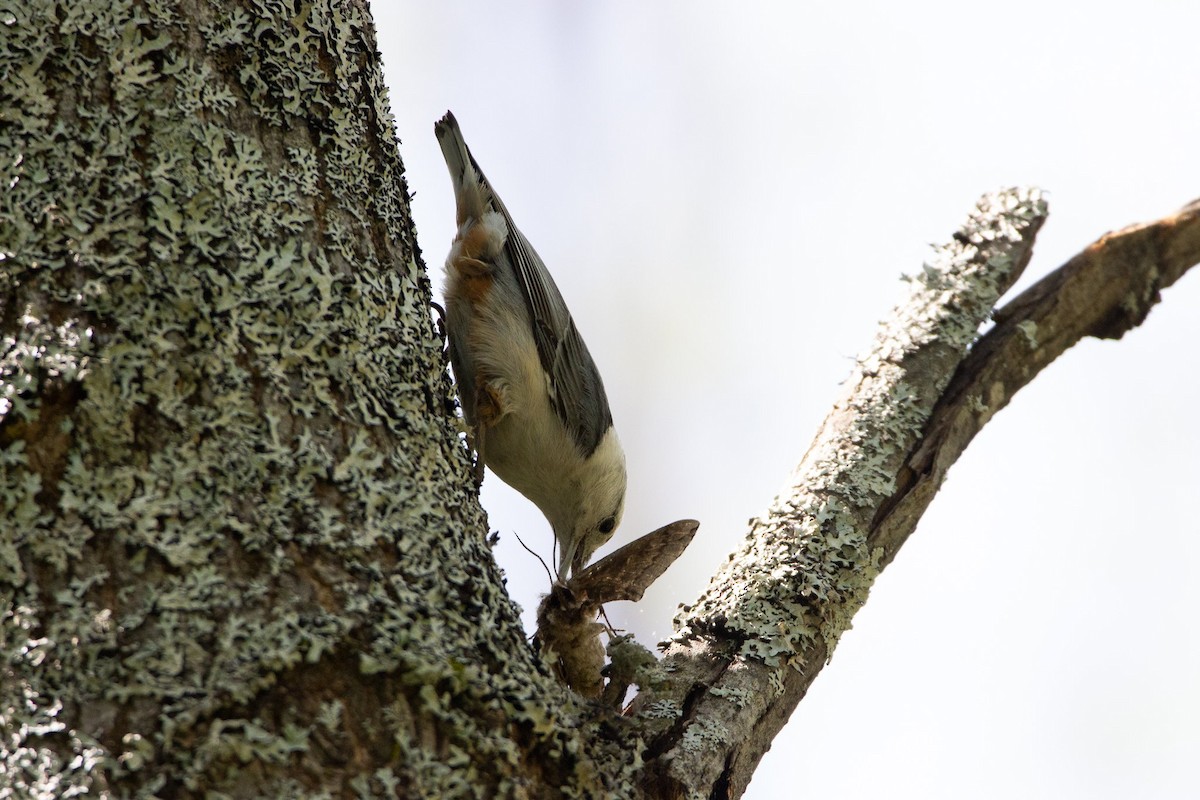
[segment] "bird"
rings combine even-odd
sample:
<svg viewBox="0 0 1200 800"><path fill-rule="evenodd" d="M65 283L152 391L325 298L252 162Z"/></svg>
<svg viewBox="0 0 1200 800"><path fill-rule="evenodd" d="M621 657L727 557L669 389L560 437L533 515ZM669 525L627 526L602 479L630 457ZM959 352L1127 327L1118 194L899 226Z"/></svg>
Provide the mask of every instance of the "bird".
<svg viewBox="0 0 1200 800"><path fill-rule="evenodd" d="M593 553L612 537L622 518L627 484L625 456L616 432L603 381L553 278L471 155L454 115L448 111L435 125L435 133L453 181L457 230L445 263L445 322L449 354L463 411L478 458L500 478L535 504L548 519L558 546L557 579L560 583L586 566Z"/></svg>

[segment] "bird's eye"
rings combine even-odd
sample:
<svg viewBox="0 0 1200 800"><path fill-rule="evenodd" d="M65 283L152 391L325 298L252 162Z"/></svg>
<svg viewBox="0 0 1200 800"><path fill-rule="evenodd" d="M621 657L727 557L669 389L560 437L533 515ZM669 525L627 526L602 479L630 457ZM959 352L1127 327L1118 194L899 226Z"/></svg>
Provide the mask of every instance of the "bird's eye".
<svg viewBox="0 0 1200 800"><path fill-rule="evenodd" d="M614 516L609 516L600 523L598 527L599 532L603 534L609 534L614 530L616 523Z"/></svg>

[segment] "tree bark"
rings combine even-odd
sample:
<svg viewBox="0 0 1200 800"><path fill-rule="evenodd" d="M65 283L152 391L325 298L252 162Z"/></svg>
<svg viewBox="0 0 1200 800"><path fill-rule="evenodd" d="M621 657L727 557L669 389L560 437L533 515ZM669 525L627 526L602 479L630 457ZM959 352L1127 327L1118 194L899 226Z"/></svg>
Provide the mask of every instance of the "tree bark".
<svg viewBox="0 0 1200 800"><path fill-rule="evenodd" d="M656 797L741 796L763 754L829 658L876 577L908 537L954 463L978 431L1042 369L1085 336L1116 338L1145 320L1160 293L1200 260L1200 201L1165 219L1107 235L994 313L995 327L973 340L998 298L1025 268L1047 209L1036 191L1010 190L982 199L975 212L916 279L913 293L882 325L873 347L859 358L844 399L836 404L793 476L790 490L777 498L765 516L752 522L742 550L733 555L695 606L684 608L663 662L674 678L665 690L636 699L633 711L652 709L668 720L651 740L641 786Z"/></svg>
<svg viewBox="0 0 1200 800"><path fill-rule="evenodd" d="M436 327L365 2L36 2L10 10L0 54L0 390L0 776L16 796L210 797L735 797L926 506L969 439L1040 370L1083 335L1114 336L1141 322L1161 290L1200 258L1200 208L1104 238L1001 310L992 329L977 341L978 328L1026 263L1046 208L1035 190L1010 190L986 198L883 328L794 476L793 489L751 526L745 545L681 619L661 663L628 642L613 643L615 685L633 680L641 692L624 714L570 693L529 645L491 554Z"/></svg>
<svg viewBox="0 0 1200 800"><path fill-rule="evenodd" d="M486 543L486 521L474 493L408 209L408 199L366 3L39 2L5 11L0 141L5 190L0 196L1 466L0 609L0 774L18 796L59 797L82 791L158 797L449 796L460 786L498 797L536 773L540 783L561 784L572 767L549 753L583 750L566 695L532 654Z"/></svg>

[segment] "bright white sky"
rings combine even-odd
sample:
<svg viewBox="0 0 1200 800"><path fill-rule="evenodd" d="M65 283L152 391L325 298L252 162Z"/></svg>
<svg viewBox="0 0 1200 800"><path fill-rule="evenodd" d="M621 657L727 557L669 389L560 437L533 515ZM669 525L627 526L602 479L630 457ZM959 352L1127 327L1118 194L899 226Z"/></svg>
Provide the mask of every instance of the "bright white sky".
<svg viewBox="0 0 1200 800"><path fill-rule="evenodd" d="M441 264L453 233L452 190L431 129L445 109L453 109L478 160L557 281L603 373L630 469L627 512L613 547L682 516L702 520L697 541L640 605L613 604L609 617L651 645L668 632L676 603L692 601L799 459L876 324L904 294L899 275L919 270L930 242L946 240L980 193L1011 184L1037 184L1050 192L1051 214L1021 289L1109 230L1166 214L1200 195L1200 4L1187 0L1076 3L1006 2L721 3L698 0L587 3L379 0L375 12L422 247L440 295ZM1042 374L977 439L894 564L880 577L867 605L758 771L746 798L1195 798L1200 740L1200 526L1200 422L1197 417L1200 277L1192 273L1170 290L1144 326L1117 343L1085 341ZM530 619L548 579L513 533L551 560L550 529L536 508L489 475L483 494L512 592Z"/></svg>

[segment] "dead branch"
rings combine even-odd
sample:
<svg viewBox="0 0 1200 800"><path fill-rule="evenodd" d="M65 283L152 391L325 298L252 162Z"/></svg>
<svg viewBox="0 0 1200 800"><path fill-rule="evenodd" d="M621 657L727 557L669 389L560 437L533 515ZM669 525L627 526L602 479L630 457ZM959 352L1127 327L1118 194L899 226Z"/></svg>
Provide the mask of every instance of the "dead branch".
<svg viewBox="0 0 1200 800"><path fill-rule="evenodd" d="M911 532L945 478L948 469L987 422L1044 368L1086 336L1114 340L1143 322L1160 297L1160 291L1174 284L1187 270L1200 261L1200 204L1197 200L1170 217L1107 234L996 312L996 325L981 338L963 362L934 411L921 442L898 476L898 489L891 502L883 506L872 526L870 540L884 549L886 564Z"/></svg>
<svg viewBox="0 0 1200 800"><path fill-rule="evenodd" d="M1200 259L1200 203L1168 218L1107 235L997 312L995 328L975 340L992 307L1026 265L1046 209L1037 190L1011 190L984 198L966 224L914 280L914 294L884 323L872 349L860 359L842 400L837 403L782 494L763 518L752 520L746 541L693 607L684 608L663 663L670 686L641 693L629 710L646 742L642 787L648 796L740 796L757 763L829 657L874 580L910 534L953 463L982 426L1043 368L1085 335L1112 339L1141 323L1160 293Z"/></svg>

